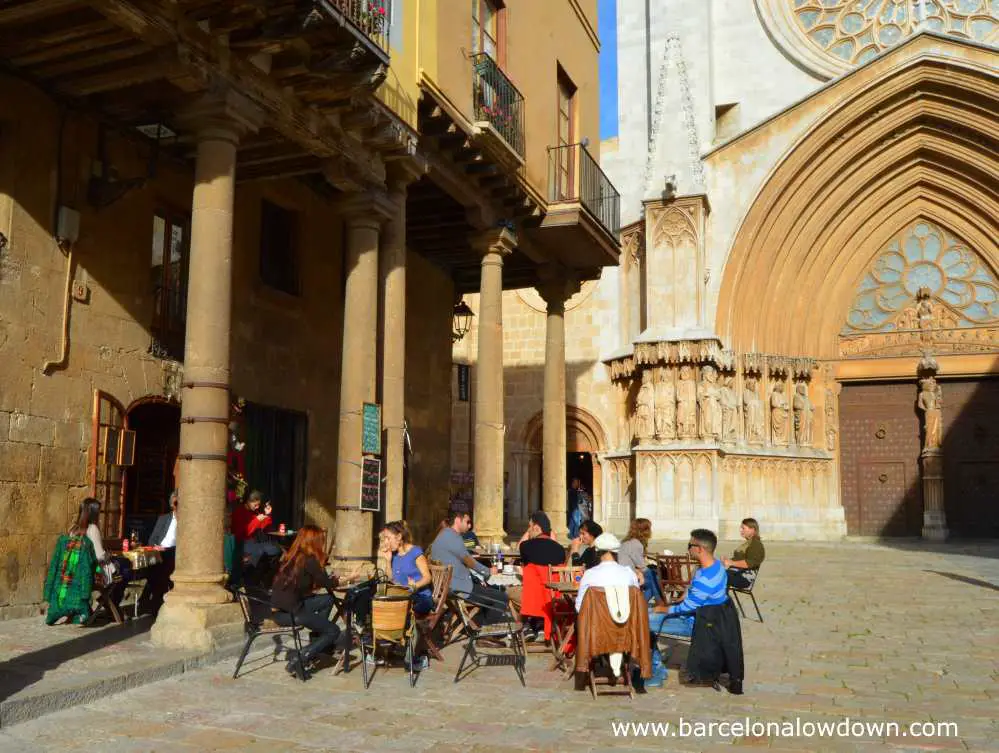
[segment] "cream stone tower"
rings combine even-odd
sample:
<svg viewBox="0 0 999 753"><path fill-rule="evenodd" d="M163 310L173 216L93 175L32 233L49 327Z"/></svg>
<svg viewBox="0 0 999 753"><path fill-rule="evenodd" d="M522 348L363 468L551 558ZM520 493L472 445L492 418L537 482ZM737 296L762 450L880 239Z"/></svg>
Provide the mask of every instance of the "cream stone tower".
<svg viewBox="0 0 999 753"><path fill-rule="evenodd" d="M999 440L992 417L999 404L999 183L999 53L999 7L986 0L618 0L619 136L602 146L602 166L623 195L621 267L609 269L566 303L567 453L591 457L596 519L620 532L634 516L651 518L656 537L684 537L695 526L707 526L732 539L743 516L760 518L768 538L835 539L844 536L999 535ZM534 292L516 291L504 295L506 385L507 513L510 533L541 501L544 304ZM462 449L459 420L454 445ZM475 352L463 342L456 353Z"/></svg>

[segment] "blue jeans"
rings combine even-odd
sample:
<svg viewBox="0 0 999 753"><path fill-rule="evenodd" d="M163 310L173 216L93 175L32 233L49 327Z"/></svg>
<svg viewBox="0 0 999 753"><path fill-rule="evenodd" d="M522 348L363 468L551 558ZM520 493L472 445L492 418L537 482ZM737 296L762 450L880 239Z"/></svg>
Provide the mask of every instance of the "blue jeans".
<svg viewBox="0 0 999 753"><path fill-rule="evenodd" d="M580 531L580 527L585 518L583 513L578 505L573 508L568 522L569 534L569 538L572 539L578 537Z"/></svg>
<svg viewBox="0 0 999 753"><path fill-rule="evenodd" d="M644 582L642 586L643 597L648 601L654 598L661 602L665 602L661 590L659 583L657 569L650 565L645 568L644 576L645 574Z"/></svg>
<svg viewBox="0 0 999 753"><path fill-rule="evenodd" d="M660 612L649 612L649 620L650 636L652 643L652 654L653 676L660 670L664 678L666 673L666 662L658 648L657 636L661 635L687 638L691 637L693 628L693 617L676 617Z"/></svg>

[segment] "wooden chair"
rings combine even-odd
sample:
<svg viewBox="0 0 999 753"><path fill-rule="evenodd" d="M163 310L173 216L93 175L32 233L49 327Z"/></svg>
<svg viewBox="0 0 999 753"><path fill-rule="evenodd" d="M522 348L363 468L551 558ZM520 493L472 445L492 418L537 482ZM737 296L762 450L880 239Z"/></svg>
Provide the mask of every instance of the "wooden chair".
<svg viewBox="0 0 999 753"><path fill-rule="evenodd" d="M233 674L233 679L237 679L241 668L254 641L262 635L276 636L291 634L297 655L301 656L302 652L301 632L305 627L296 624L294 616L290 613L275 609L271 606L268 595L264 592L250 592L244 586L232 590L235 595L243 613L246 641ZM304 682L308 677L308 669L299 661L298 676ZM278 649L275 647L275 658Z"/></svg>
<svg viewBox="0 0 999 753"><path fill-rule="evenodd" d="M379 648L388 649L396 646L405 649L411 687L415 686L416 678L414 667L417 633L412 615L410 590L404 587L386 583L373 598L370 628L360 634L364 687L368 688L376 670L376 656Z"/></svg>
<svg viewBox="0 0 999 753"><path fill-rule="evenodd" d="M577 674L585 674L591 694L594 699L599 695L625 694L632 699L634 695L631 675L632 663L640 663L641 652L648 650L648 614L645 600L639 588L633 587L629 588L629 596L632 606L627 622L623 625L615 625L613 629L621 631L625 640L637 634L637 644L632 642L629 650L623 646L622 673L620 678L609 677L606 682L597 682L593 666L599 655L588 654L589 649L594 645L588 641L592 636L587 636L586 631L596 629L587 622L596 610L602 612L607 609L606 589L598 587L590 587L586 592L579 619L580 639L585 642L575 659L575 670ZM604 692L598 692L598 686L611 689ZM601 651L599 656L606 656L605 652Z"/></svg>
<svg viewBox="0 0 999 753"><path fill-rule="evenodd" d="M452 565L445 566L437 564L431 564L433 610L429 613L421 615L415 615L416 627L420 638L426 644L428 652L437 660L443 660L443 656L433 637L434 632L448 608L448 600L452 575Z"/></svg>
<svg viewBox="0 0 999 753"><path fill-rule="evenodd" d="M699 566L696 560L688 555L661 555L656 558L659 570L660 582L663 591L663 595L667 603L673 603L681 601L693 578L694 572Z"/></svg>
<svg viewBox="0 0 999 753"><path fill-rule="evenodd" d="M552 630L551 649L553 660L550 670L561 669L565 670L571 659L572 653L568 648L574 637L576 616L575 606L572 600L561 594L556 594L552 606ZM583 566L548 566L548 583L579 583L585 570ZM567 668L571 671L571 666Z"/></svg>
<svg viewBox="0 0 999 753"><path fill-rule="evenodd" d="M122 578L119 573L112 577L108 577L106 569L102 566L95 575L93 588L97 595L97 608L93 609L86 624L91 625L101 613L108 613L118 626L124 626L124 619L120 610L111 597L114 590L122 584Z"/></svg>
<svg viewBox="0 0 999 753"><path fill-rule="evenodd" d="M763 624L763 618L753 591L759 578L759 572L760 568L754 568L742 569L741 571L749 582L749 587L737 587L729 583L728 588L734 598L736 605L738 606L743 618L747 615L739 599L739 594L747 595L751 598L754 608L756 609L759 621Z"/></svg>

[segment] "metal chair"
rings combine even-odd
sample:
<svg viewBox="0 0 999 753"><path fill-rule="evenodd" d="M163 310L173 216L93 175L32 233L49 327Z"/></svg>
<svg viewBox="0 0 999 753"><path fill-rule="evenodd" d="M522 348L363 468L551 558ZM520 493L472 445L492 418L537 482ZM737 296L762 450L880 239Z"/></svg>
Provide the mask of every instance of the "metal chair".
<svg viewBox="0 0 999 753"><path fill-rule="evenodd" d="M405 649L411 687L415 686L416 676L414 665L417 633L411 607L411 593L408 588L391 584L384 584L372 599L370 628L361 633L360 640L364 686L368 688L376 670L376 655L379 648L401 647Z"/></svg>
<svg viewBox="0 0 999 753"><path fill-rule="evenodd" d="M112 595L115 589L121 585L123 580L120 574L109 577L105 568L101 567L95 575L93 588L97 595L97 608L93 609L86 623L88 625L93 624L98 617L105 612L110 615L114 623L122 627L125 623L124 618Z"/></svg>
<svg viewBox="0 0 999 753"><path fill-rule="evenodd" d="M232 589L242 610L244 621L244 629L247 639L236 665L232 679L236 679L254 641L262 635L280 636L292 634L295 650L300 657L303 653L300 633L305 627L296 623L293 614L272 607L269 600L269 595L264 592L251 593L244 587ZM310 674L302 662L298 662L297 674L304 683Z"/></svg>
<svg viewBox="0 0 999 753"><path fill-rule="evenodd" d="M743 574L749 582L749 587L736 587L729 582L728 589L731 593L744 619L746 614L742 605L739 599L739 594L747 595L751 598L753 605L756 609L759 621L763 624L763 618L753 591L759 578L759 568L738 569Z"/></svg>
<svg viewBox="0 0 999 753"><path fill-rule="evenodd" d="M480 666L512 665L522 685L526 687L525 675L526 669L526 648L522 624L516 619L508 603L491 600L486 595L474 594L465 595L452 593L451 602L461 621L466 639L465 650L454 679L455 684ZM503 609L502 621L494 624L481 626L474 621L469 613L471 609L483 610ZM498 653L509 650L513 653Z"/></svg>

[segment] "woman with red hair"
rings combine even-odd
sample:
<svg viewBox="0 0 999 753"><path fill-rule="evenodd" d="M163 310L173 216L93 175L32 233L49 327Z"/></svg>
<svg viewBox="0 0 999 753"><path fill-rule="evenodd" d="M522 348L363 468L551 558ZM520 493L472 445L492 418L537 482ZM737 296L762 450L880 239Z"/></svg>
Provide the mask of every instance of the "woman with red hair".
<svg viewBox="0 0 999 753"><path fill-rule="evenodd" d="M274 607L293 614L297 624L310 628L313 638L299 657L295 651L289 651L287 667L289 673L296 674L300 662L304 668L321 653L333 646L340 634L340 629L329 619L334 603L332 592L337 584L337 579L326 574L325 567L327 561L325 532L316 526L305 525L299 531L291 546L282 558L273 584L271 602ZM328 594L312 595L319 588L325 588Z"/></svg>

